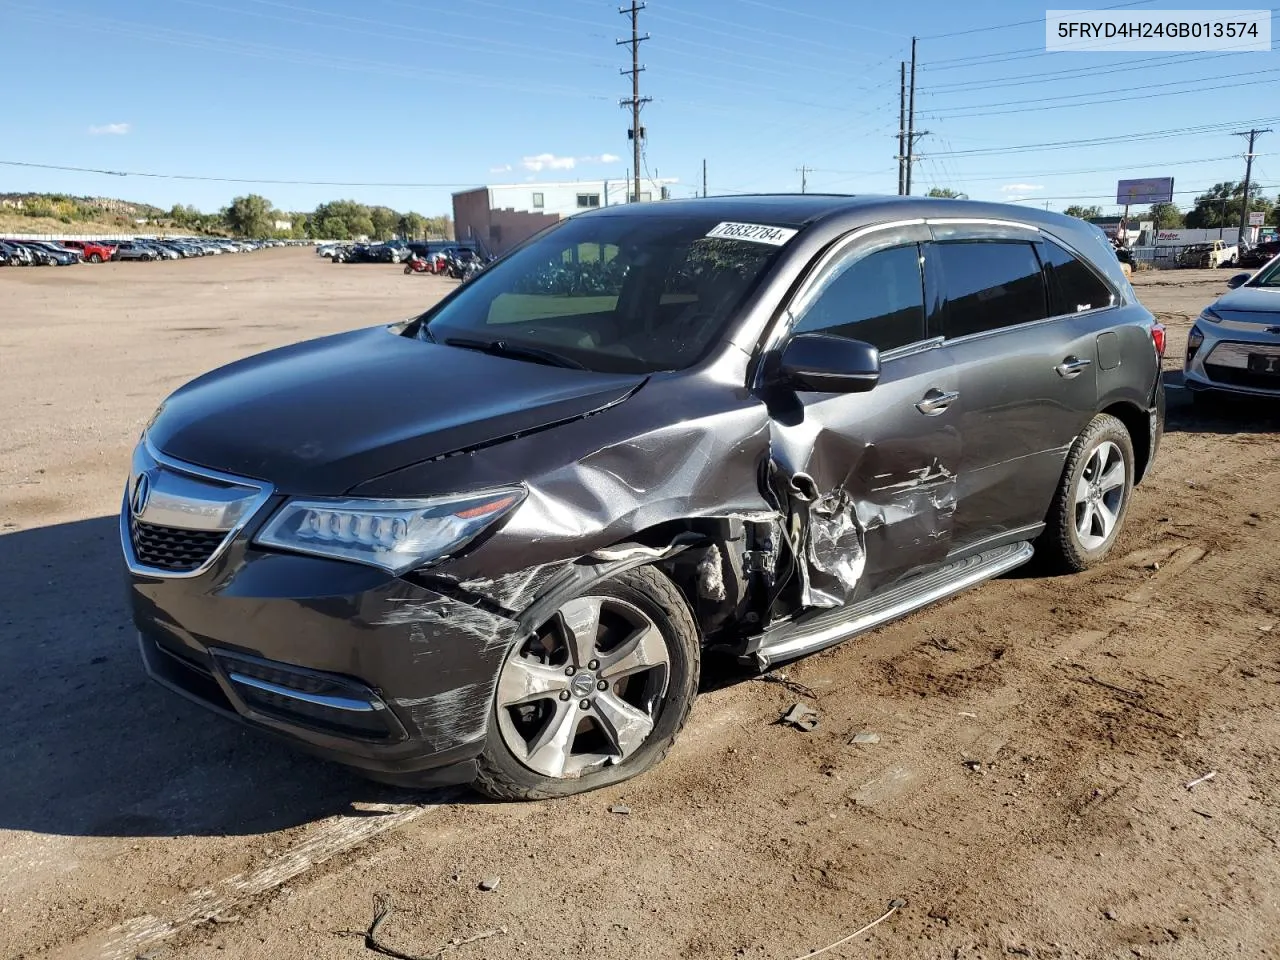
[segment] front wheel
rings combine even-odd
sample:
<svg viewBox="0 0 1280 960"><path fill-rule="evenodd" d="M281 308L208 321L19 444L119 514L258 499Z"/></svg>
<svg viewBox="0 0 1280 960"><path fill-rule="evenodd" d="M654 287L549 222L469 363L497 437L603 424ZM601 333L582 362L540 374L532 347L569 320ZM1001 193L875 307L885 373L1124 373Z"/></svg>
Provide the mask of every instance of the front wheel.
<svg viewBox="0 0 1280 960"><path fill-rule="evenodd" d="M696 694L700 669L699 633L685 600L668 577L647 566L608 577L562 605L532 636L514 644L500 670L491 712L489 733L474 787L495 798L528 800L572 795L624 781L652 767L665 756L686 721Z"/></svg>
<svg viewBox="0 0 1280 960"><path fill-rule="evenodd" d="M1079 572L1100 563L1107 555L1117 539L1126 516L1135 476L1132 441L1127 429L1119 419L1107 414L1098 414L1076 440L1067 458L1061 481L1049 511L1046 528L1039 538L1038 553L1049 568L1058 572Z"/></svg>

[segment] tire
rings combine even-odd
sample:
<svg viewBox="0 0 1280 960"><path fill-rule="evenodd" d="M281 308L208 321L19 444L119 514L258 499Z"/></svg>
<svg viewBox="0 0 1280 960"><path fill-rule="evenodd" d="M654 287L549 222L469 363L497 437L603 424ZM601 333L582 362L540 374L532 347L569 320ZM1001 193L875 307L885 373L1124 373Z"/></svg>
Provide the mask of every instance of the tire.
<svg viewBox="0 0 1280 960"><path fill-rule="evenodd" d="M1131 497L1135 473L1132 439L1123 423L1112 415L1098 414L1086 427L1070 450L1059 486L1047 516L1047 524L1037 543L1038 557L1051 572L1074 573L1093 567L1105 559L1122 530ZM1113 471L1118 461L1123 468L1123 476L1118 478ZM1105 521L1108 515L1113 519L1109 527Z"/></svg>
<svg viewBox="0 0 1280 960"><path fill-rule="evenodd" d="M91 263L101 263L103 259L101 255L97 253L93 253L88 258Z"/></svg>
<svg viewBox="0 0 1280 960"><path fill-rule="evenodd" d="M502 666L491 707L489 733L473 787L495 799L528 800L568 796L619 783L650 769L664 758L687 719L698 689L701 650L698 630L686 602L671 580L654 568L642 567L602 580L563 605L532 638L524 638L509 651ZM566 612L578 618L594 608L599 628L578 656L569 652ZM618 720L651 722L646 733L618 727ZM528 679L534 678L545 697L530 699ZM555 731L565 731L566 750L557 748ZM575 660L588 660L570 679ZM629 674L614 674L610 685L611 670L631 669ZM513 690L525 695L513 697L521 706L510 705Z"/></svg>
<svg viewBox="0 0 1280 960"><path fill-rule="evenodd" d="M406 265L403 271L404 274L407 275L411 274L413 271L412 265Z"/></svg>

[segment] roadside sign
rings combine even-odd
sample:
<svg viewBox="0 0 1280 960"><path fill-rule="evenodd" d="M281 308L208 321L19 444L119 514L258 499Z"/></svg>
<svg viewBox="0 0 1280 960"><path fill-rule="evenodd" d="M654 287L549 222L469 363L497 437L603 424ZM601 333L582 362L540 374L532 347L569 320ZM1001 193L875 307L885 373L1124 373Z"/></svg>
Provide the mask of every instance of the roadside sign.
<svg viewBox="0 0 1280 960"><path fill-rule="evenodd" d="M1139 205L1171 202L1173 195L1173 178L1154 178L1123 180L1119 181L1117 189L1117 205Z"/></svg>
<svg viewBox="0 0 1280 960"><path fill-rule="evenodd" d="M1265 211L1250 211L1248 217L1248 226L1263 226L1265 222Z"/></svg>

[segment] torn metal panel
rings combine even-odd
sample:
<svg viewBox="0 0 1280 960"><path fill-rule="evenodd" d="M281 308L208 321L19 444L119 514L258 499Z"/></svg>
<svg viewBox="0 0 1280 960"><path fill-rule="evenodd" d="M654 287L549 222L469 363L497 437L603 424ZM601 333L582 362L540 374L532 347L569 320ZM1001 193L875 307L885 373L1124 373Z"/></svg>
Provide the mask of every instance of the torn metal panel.
<svg viewBox="0 0 1280 960"><path fill-rule="evenodd" d="M803 601L806 606L832 607L841 605L854 595L866 565L865 538L849 495L843 490L837 490L823 496L809 507L806 556L809 566L808 595Z"/></svg>

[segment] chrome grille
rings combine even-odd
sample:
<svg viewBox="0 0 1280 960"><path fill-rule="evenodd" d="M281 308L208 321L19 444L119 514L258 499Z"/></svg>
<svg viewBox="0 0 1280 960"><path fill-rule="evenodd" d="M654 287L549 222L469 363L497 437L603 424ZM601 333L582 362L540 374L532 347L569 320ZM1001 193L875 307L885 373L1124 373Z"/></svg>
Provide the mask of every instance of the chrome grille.
<svg viewBox="0 0 1280 960"><path fill-rule="evenodd" d="M225 532L187 530L150 524L131 518L130 525L134 553L139 562L146 566L177 573L188 573L198 569L210 560L226 536Z"/></svg>
<svg viewBox="0 0 1280 960"><path fill-rule="evenodd" d="M169 459L156 451L145 438L135 448L120 517L120 534L127 564L134 573L157 577L191 577L202 573L272 496L271 486Z"/></svg>

